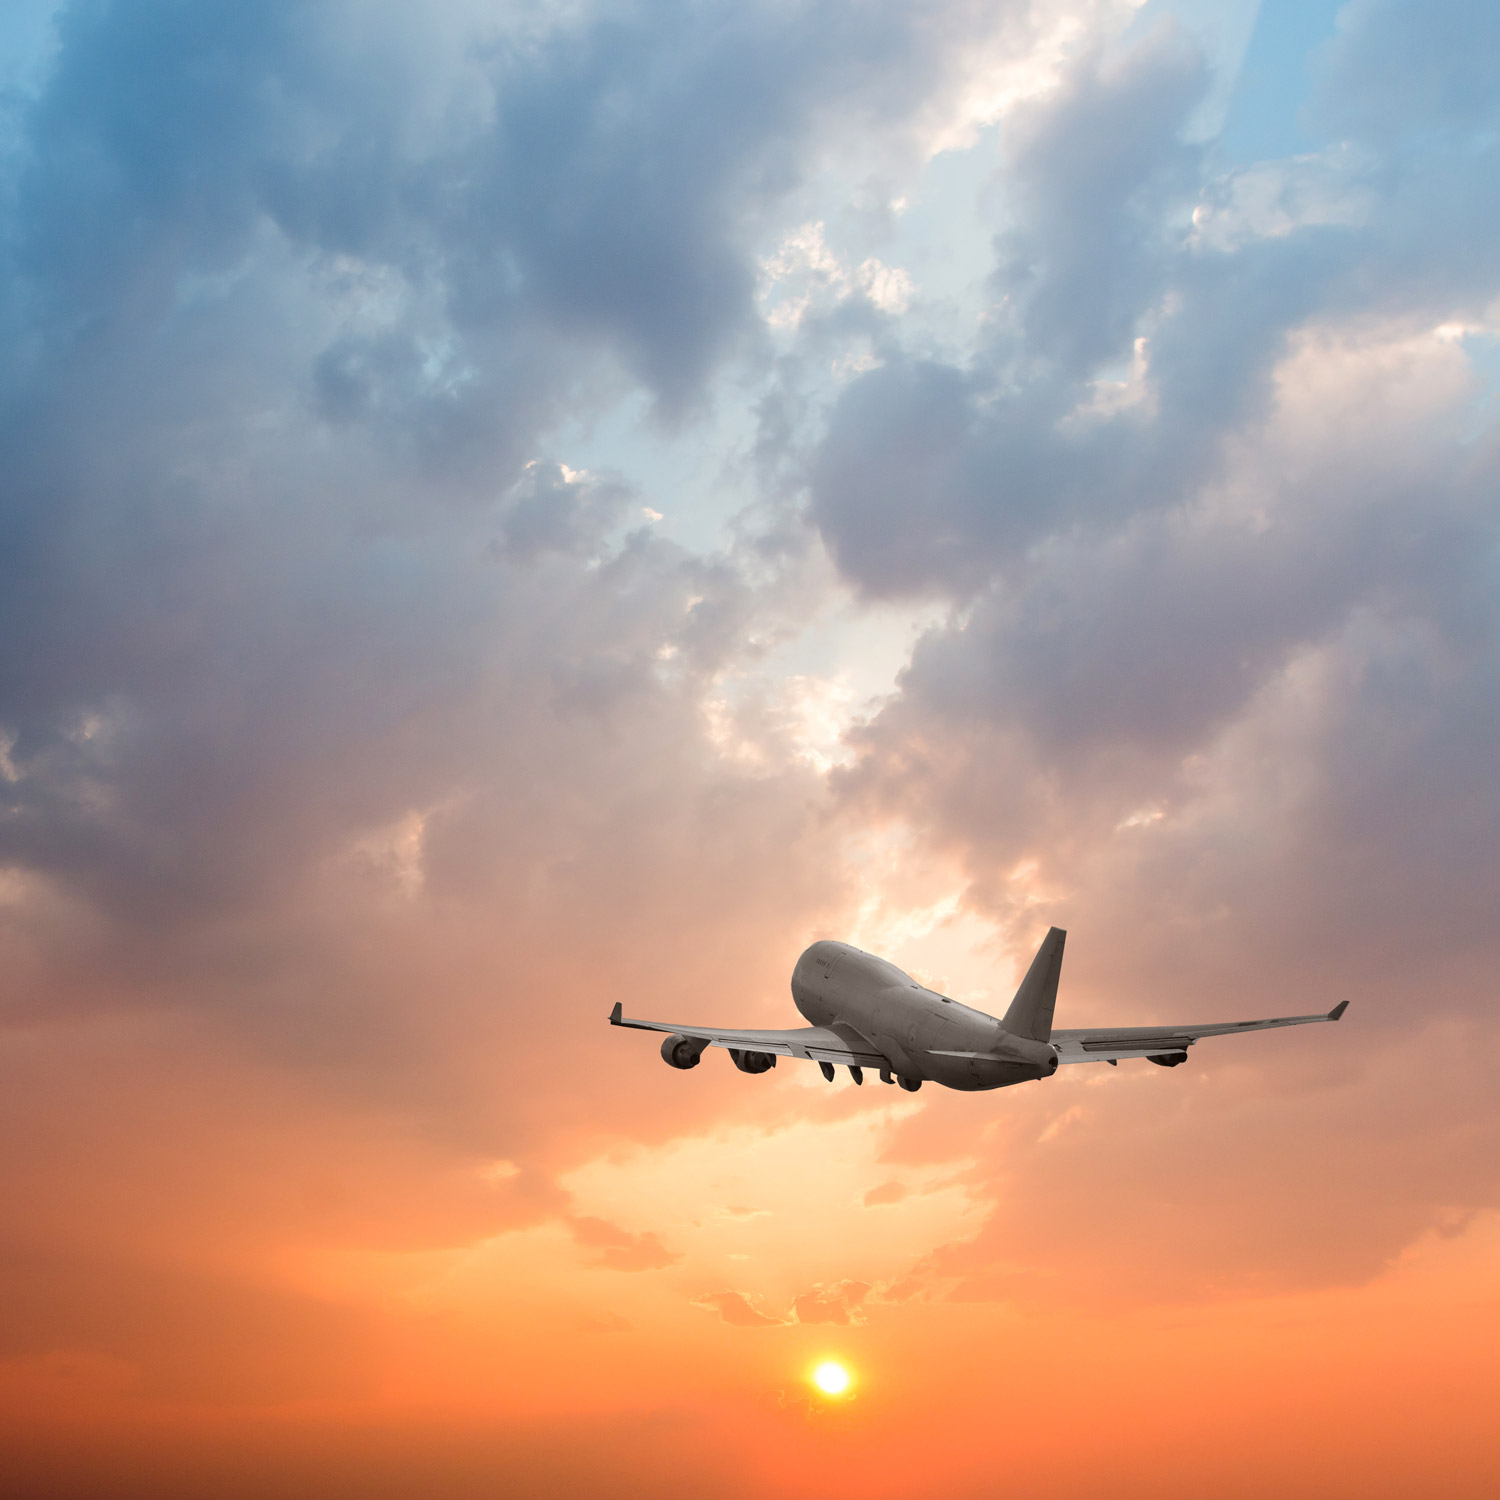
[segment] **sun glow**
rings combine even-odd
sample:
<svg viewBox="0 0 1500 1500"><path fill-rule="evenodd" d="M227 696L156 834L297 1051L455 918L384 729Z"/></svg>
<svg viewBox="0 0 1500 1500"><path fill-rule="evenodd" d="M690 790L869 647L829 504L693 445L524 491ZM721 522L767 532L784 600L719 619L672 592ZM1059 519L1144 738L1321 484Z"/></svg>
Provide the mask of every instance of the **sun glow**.
<svg viewBox="0 0 1500 1500"><path fill-rule="evenodd" d="M847 1369L837 1361L824 1361L815 1368L812 1375L813 1384L825 1395L836 1397L845 1394L851 1383L851 1377Z"/></svg>

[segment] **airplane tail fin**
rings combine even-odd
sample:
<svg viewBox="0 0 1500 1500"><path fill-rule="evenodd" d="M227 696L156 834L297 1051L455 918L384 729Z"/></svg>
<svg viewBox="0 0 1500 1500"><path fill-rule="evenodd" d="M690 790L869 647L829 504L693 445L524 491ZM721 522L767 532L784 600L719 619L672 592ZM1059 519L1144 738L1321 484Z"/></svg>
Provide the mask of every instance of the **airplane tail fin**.
<svg viewBox="0 0 1500 1500"><path fill-rule="evenodd" d="M1049 930L1000 1025L1011 1035L1042 1042L1049 1041L1051 1032L1066 931L1054 927Z"/></svg>

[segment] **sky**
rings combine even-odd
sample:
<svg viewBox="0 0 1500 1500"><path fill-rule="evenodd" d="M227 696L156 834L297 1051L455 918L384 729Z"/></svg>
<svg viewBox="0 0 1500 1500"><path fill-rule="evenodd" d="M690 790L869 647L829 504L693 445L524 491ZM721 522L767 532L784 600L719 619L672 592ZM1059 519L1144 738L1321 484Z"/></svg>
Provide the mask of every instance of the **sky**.
<svg viewBox="0 0 1500 1500"><path fill-rule="evenodd" d="M1146 0L442 0L14 1L0 13L0 1480L17 1497L542 1496L1488 1497L1500 1476L1500 1125L1495 997L1500 920L1500 10L1476 0ZM1179 1069L1082 1067L991 1095L860 1087L795 1064L749 1078L719 1054L674 1073L648 1035L609 1029L608 1010L689 1023L791 1026L790 969L813 939L851 940L970 1004L1000 1011L1049 924L1069 929L1058 1025L1213 1021L1350 1007L1341 1024L1202 1044ZM808 1380L825 1358L853 1376L836 1400Z"/></svg>

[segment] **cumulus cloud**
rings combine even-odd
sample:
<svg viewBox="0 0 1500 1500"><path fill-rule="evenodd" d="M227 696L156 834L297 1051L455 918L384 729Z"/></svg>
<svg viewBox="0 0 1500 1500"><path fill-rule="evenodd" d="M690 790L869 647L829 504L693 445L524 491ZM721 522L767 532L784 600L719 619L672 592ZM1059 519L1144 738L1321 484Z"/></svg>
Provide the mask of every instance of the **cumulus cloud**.
<svg viewBox="0 0 1500 1500"><path fill-rule="evenodd" d="M1159 1018L1352 997L1359 1034L1342 1036L1369 1093L1305 1075L1273 1108L1316 1146L1298 1154L1295 1201L1273 1237L1242 1226L1212 1248L1181 1233L1178 1185L1210 1170L1187 1165L1202 1101L1108 1081L1118 1192L1042 1165L1077 1139L1034 1115L1025 1163L991 1158L994 1228L946 1262L972 1294L1019 1296L1038 1266L1072 1265L1083 1283L1096 1263L1035 1226L1089 1221L1116 1248L1135 1244L1166 1295L1204 1278L1361 1278L1462 1201L1491 1204L1491 1178L1473 1156L1460 1168L1444 1144L1459 1117L1489 1141L1483 1087L1450 1047L1486 1049L1499 819L1486 747L1495 739L1496 436L1492 402L1461 340L1500 295L1500 278L1469 251L1495 224L1497 203L1471 170L1494 155L1493 102L1467 72L1492 23L1474 7L1447 7L1433 32L1407 6L1349 6L1321 59L1309 116L1332 134L1317 159L1218 170L1212 149L1181 144L1201 68L1170 33L1146 38L1121 57L1083 57L1063 87L1031 103L1008 152L987 338L968 362L900 352L847 386L811 459L809 512L849 579L870 595L935 597L954 611L921 640L897 693L854 737L859 763L835 773L852 808L910 826L964 862L968 903L1031 942L1044 918L1073 928L1072 981L1100 1014L1123 1015L1125 994ZM1348 1119L1372 1133L1402 1094L1403 1166L1368 1186L1342 1169ZM1440 1123L1409 1129L1426 1080L1395 1081L1412 1047L1455 1055ZM1202 232L1252 177L1287 194L1278 213L1241 214L1232 233ZM1281 1053L1248 1062L1261 1086L1291 1062ZM1221 1230L1236 1217L1224 1201L1207 1218ZM1052 1214L1028 1216L1056 1188Z"/></svg>
<svg viewBox="0 0 1500 1500"><path fill-rule="evenodd" d="M1271 709L1278 688L1317 661L1346 663L1354 693L1375 692L1372 631L1385 636L1395 663L1413 650L1432 650L1431 693L1453 672L1467 678L1466 701L1487 702L1491 667L1477 622L1494 547L1493 432L1471 429L1475 372L1442 330L1474 304L1466 273L1430 285L1419 308L1388 285L1399 184L1360 227L1308 224L1226 250L1198 248L1147 199L1155 235L1106 224L1095 235L1068 226L1059 242L1107 245L1112 268L1138 259L1153 269L1120 304L1126 320L1062 381L1068 337L1037 322L1054 315L1003 240L996 285L1005 298L996 353L968 368L896 362L855 382L836 410L815 474L812 511L848 573L872 592L921 587L969 602L960 624L931 632L918 649L900 696L867 731L868 764L853 781L963 805L975 845L1004 826L1013 835L984 858L1009 865L1044 835L1097 838L1145 803L1163 807L1184 796L1226 735ZM1032 141L1121 136L1098 125L1101 95L1144 130L1140 154L1108 170L1125 187L1163 172L1182 188L1183 158L1170 126L1192 97L1162 87L1160 70L1180 70L1179 49L1146 44L1113 72L1087 62L1084 78L1038 105ZM1147 402L1091 414L1077 399L1132 336L1144 347ZM1086 152L1045 154L1050 194L1106 202ZM1060 303L1097 335L1111 320L1082 294L1106 296L1093 269L1059 264ZM1346 699L1343 734L1387 739L1396 705ZM1245 276L1277 290L1252 327L1238 322ZM1449 784L1454 805L1489 806L1481 780ZM1364 306L1352 305L1346 276L1358 265L1371 274ZM1454 745L1484 730L1452 724ZM1335 284L1327 275L1329 255L1346 269ZM1455 888L1489 872L1455 871ZM1357 26L1337 45L1357 53ZM1012 483L1017 464L1038 484ZM921 755L933 774L907 774ZM1341 712L1325 697L1311 711Z"/></svg>
<svg viewBox="0 0 1500 1500"><path fill-rule="evenodd" d="M217 19L146 1L69 9L46 87L21 112L11 171L3 612L7 754L22 773L5 836L16 862L115 903L233 903L252 882L293 872L365 826L435 806L472 775L456 739L399 787L391 779L394 736L413 750L423 716L471 712L467 690L540 623L574 589L650 611L666 604L651 578L659 563L699 574L682 627L700 670L736 646L744 592L734 570L635 538L610 570L588 573L629 489L618 477L570 479L555 459L534 460L550 427L618 395L613 360L670 405L698 399L713 365L752 323L756 218L797 182L799 149L841 110L915 108L945 68L943 40L894 11L816 5L784 14L700 6L566 17L478 41L443 27L422 43L395 13L261 3ZM655 692L644 650L633 676L617 621L599 653L559 648L558 700L596 708L625 684ZM225 817L259 827L248 840Z"/></svg>

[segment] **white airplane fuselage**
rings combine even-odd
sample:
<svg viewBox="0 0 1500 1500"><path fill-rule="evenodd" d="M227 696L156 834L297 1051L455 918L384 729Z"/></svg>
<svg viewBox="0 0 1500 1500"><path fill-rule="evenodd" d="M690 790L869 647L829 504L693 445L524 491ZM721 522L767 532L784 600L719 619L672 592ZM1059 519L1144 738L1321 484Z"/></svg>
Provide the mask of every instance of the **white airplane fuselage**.
<svg viewBox="0 0 1500 1500"><path fill-rule="evenodd" d="M796 962L790 987L796 1008L810 1023L855 1036L890 1059L894 1072L909 1080L930 1080L963 1092L986 1090L1050 1076L1058 1066L1058 1052L1053 1045L1007 1034L998 1019L925 988L894 964L841 942L821 941L810 946Z"/></svg>

